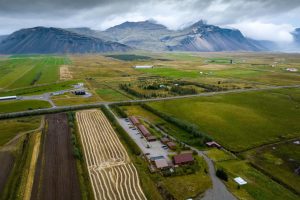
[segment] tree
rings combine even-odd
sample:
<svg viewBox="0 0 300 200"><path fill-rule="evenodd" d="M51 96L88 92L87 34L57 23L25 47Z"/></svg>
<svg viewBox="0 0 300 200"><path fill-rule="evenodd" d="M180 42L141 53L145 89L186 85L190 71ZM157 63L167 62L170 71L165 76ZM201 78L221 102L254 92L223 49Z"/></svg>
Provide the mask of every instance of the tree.
<svg viewBox="0 0 300 200"><path fill-rule="evenodd" d="M217 169L216 174L216 176L223 180L227 182L228 180L228 176L226 172L222 169Z"/></svg>

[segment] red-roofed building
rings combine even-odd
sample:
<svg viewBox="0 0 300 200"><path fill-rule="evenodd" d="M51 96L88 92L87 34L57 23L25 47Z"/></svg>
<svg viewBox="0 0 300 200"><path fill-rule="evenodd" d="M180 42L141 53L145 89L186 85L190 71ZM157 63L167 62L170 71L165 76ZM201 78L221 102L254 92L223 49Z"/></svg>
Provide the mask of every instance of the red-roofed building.
<svg viewBox="0 0 300 200"><path fill-rule="evenodd" d="M194 162L194 159L192 153L186 153L182 154L176 155L173 157L173 161L175 165L181 165L190 164Z"/></svg>
<svg viewBox="0 0 300 200"><path fill-rule="evenodd" d="M139 125L137 126L140 131L144 137L148 137L152 135L151 134L148 130L144 125Z"/></svg>
<svg viewBox="0 0 300 200"><path fill-rule="evenodd" d="M132 123L132 124L136 126L136 125L140 124L139 120L134 116L130 116L129 119Z"/></svg>

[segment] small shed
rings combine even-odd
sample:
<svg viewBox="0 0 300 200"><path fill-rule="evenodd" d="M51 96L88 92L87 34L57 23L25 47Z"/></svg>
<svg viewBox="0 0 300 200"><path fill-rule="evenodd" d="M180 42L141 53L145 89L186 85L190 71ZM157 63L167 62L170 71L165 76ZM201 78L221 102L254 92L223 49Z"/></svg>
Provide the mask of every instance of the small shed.
<svg viewBox="0 0 300 200"><path fill-rule="evenodd" d="M161 140L161 142L164 144L168 144L166 143L171 142L171 140L170 139L166 137L162 137Z"/></svg>
<svg viewBox="0 0 300 200"><path fill-rule="evenodd" d="M147 136L146 139L149 143L150 142L156 141L157 138L155 136L151 135L149 136Z"/></svg>
<svg viewBox="0 0 300 200"><path fill-rule="evenodd" d="M171 141L166 144L170 149L175 150L177 146L176 143L175 143Z"/></svg>
<svg viewBox="0 0 300 200"><path fill-rule="evenodd" d="M173 157L173 161L175 165L180 165L191 164L195 161L194 160L192 153L186 153L182 154L176 155Z"/></svg>
<svg viewBox="0 0 300 200"><path fill-rule="evenodd" d="M214 141L210 141L212 142L208 142L205 144L209 147L215 147L220 149L222 146L216 142Z"/></svg>
<svg viewBox="0 0 300 200"><path fill-rule="evenodd" d="M241 186L242 185L248 184L247 183L244 179L240 177L236 177L235 179L234 177L234 180L237 184Z"/></svg>
<svg viewBox="0 0 300 200"><path fill-rule="evenodd" d="M157 169L164 169L169 168L169 166L166 160L167 159L162 158L164 159L160 159L154 160L155 165Z"/></svg>

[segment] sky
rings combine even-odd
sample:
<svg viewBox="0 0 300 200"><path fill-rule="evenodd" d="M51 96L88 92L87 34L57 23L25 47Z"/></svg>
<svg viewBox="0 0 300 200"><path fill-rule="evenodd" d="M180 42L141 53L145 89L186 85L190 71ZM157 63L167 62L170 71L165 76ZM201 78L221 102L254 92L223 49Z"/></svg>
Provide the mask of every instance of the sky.
<svg viewBox="0 0 300 200"><path fill-rule="evenodd" d="M74 27L88 27L98 30L104 30L112 26L128 21L142 21L150 19L154 20L166 26L170 29L181 29L189 25L202 19L211 24L229 28L235 28L241 30L244 35L251 38L261 40L269 40L281 43L287 43L292 42L293 38L291 32L296 28L300 28L300 0L145 0L44 0L0 0L0 35L9 34L19 29L40 26L65 28Z"/></svg>

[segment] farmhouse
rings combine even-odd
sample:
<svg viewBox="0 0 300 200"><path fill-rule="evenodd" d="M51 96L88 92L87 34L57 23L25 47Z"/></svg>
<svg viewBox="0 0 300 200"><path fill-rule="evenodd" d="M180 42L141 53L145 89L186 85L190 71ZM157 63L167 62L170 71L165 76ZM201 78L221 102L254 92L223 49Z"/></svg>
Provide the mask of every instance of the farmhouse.
<svg viewBox="0 0 300 200"><path fill-rule="evenodd" d="M154 67L155 66L149 65L138 65L133 67L136 69L150 69Z"/></svg>
<svg viewBox="0 0 300 200"><path fill-rule="evenodd" d="M208 142L205 144L209 147L215 147L219 149L221 148L221 144L220 146L217 142L213 141L210 141L212 142Z"/></svg>
<svg viewBox="0 0 300 200"><path fill-rule="evenodd" d="M12 100L17 99L17 96L7 96L3 97L0 97L0 100Z"/></svg>
<svg viewBox="0 0 300 200"><path fill-rule="evenodd" d="M132 123L132 124L136 126L136 125L140 124L139 120L134 116L130 116L129 119Z"/></svg>
<svg viewBox="0 0 300 200"><path fill-rule="evenodd" d="M182 154L176 155L173 157L173 161L175 165L181 165L190 164L194 162L194 159L192 153L186 153Z"/></svg>

